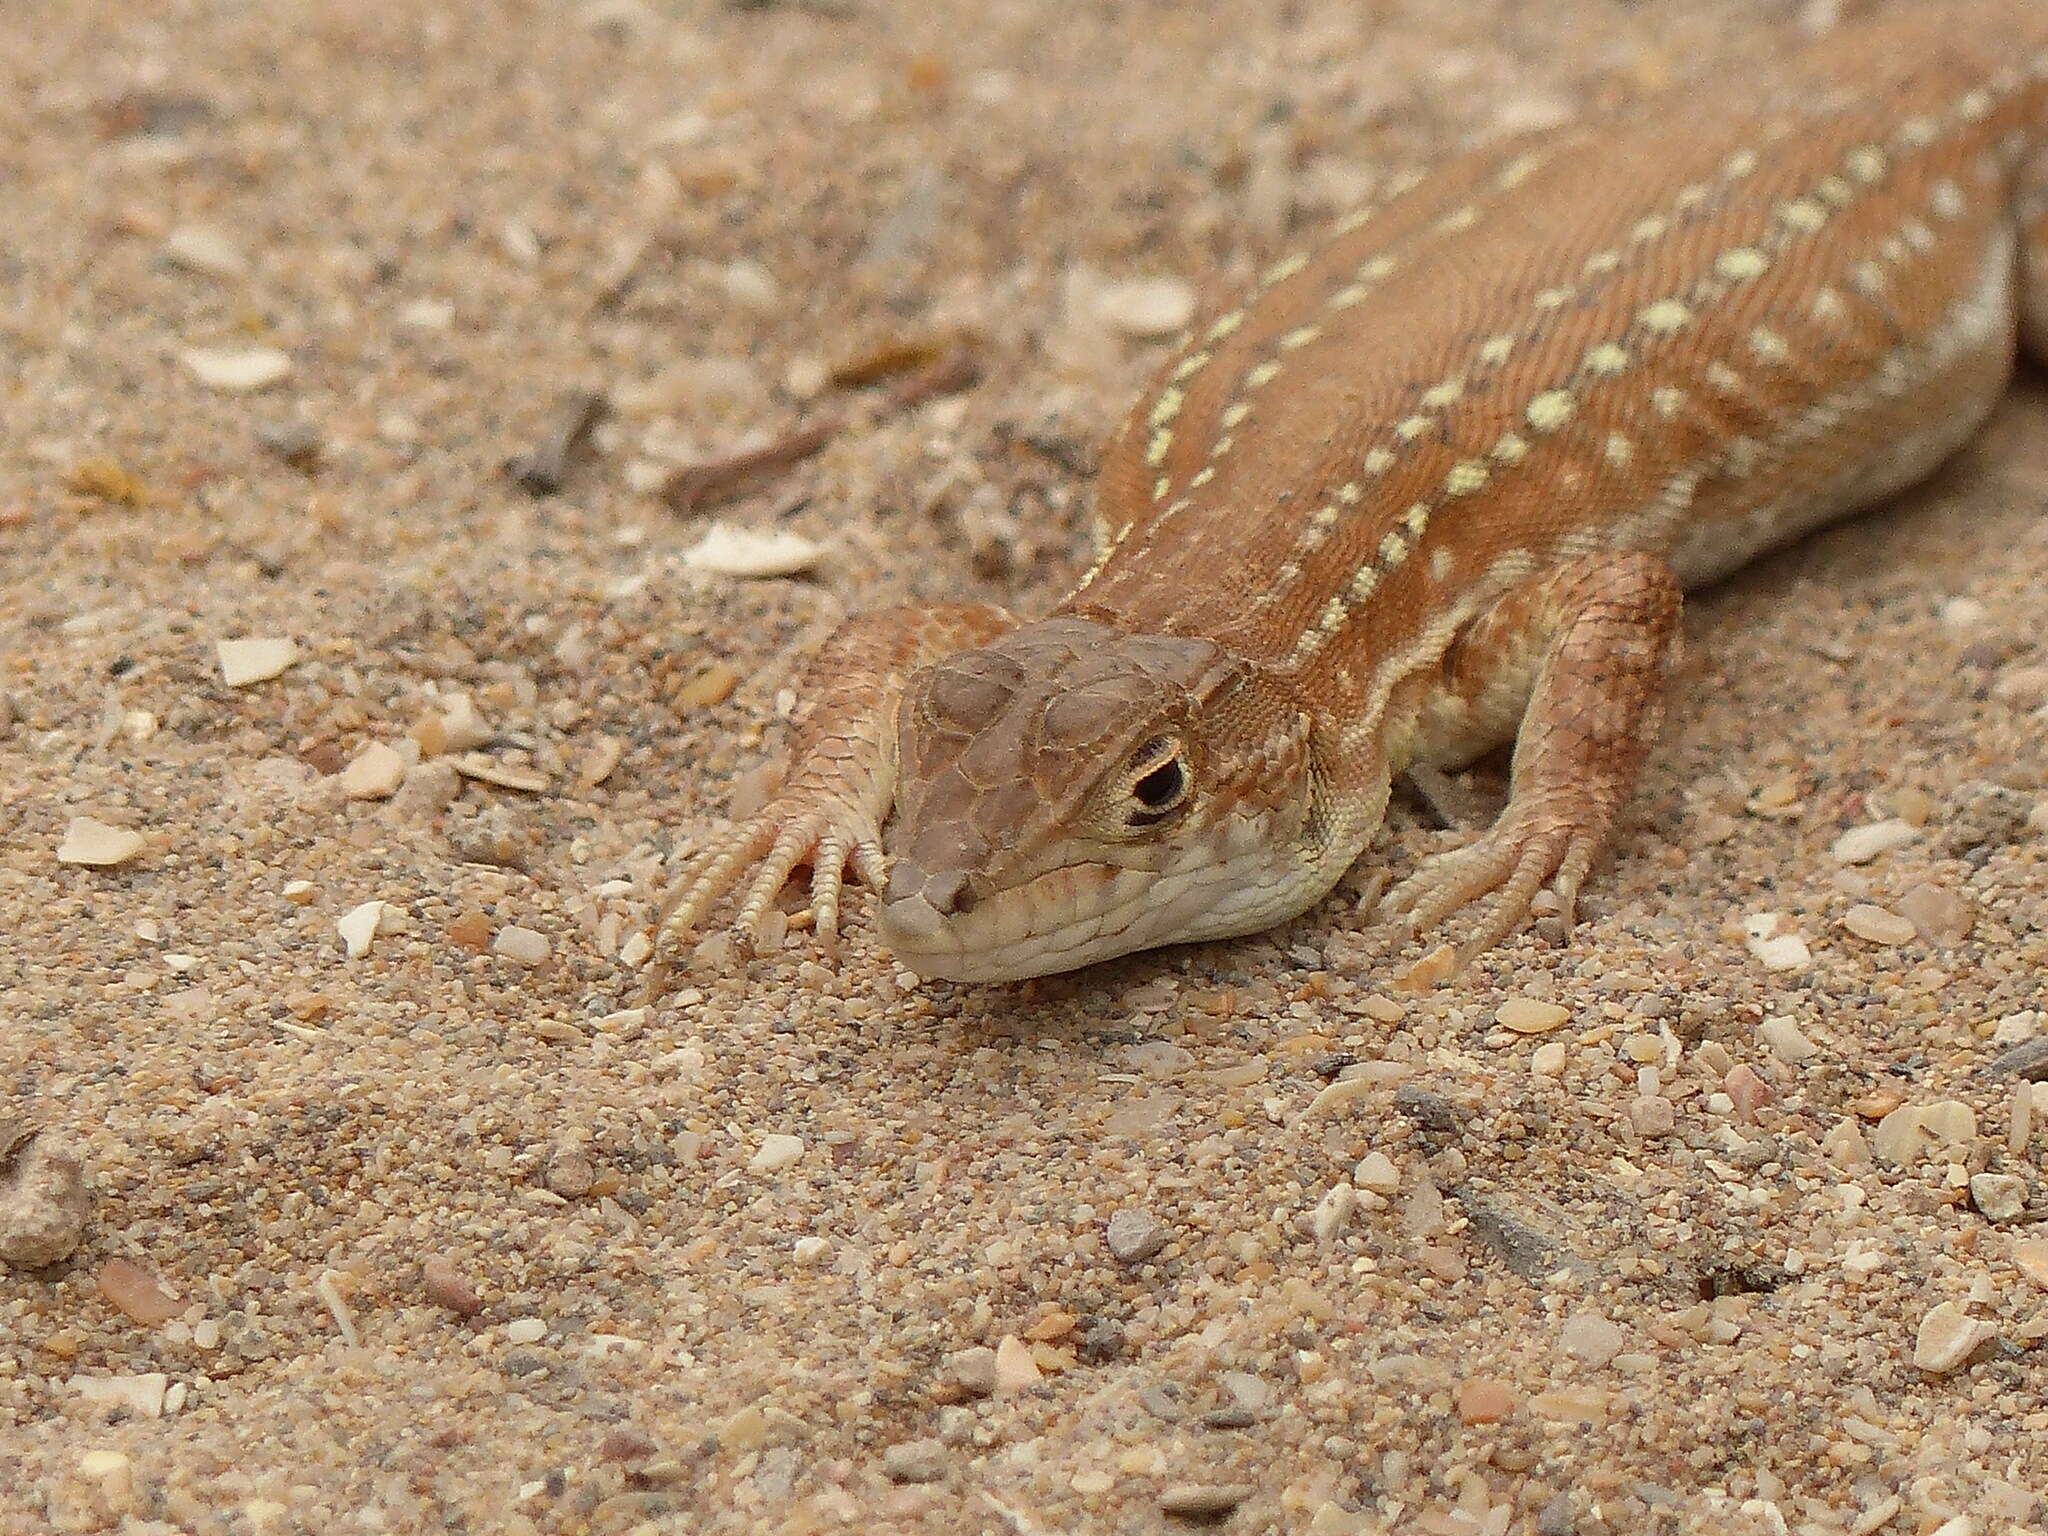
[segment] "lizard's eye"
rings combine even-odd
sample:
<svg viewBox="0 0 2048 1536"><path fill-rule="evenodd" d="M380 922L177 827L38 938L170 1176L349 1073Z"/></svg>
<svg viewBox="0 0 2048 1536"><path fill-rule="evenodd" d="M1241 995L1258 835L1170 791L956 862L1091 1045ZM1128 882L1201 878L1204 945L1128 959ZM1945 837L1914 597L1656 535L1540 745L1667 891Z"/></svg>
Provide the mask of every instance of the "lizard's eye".
<svg viewBox="0 0 2048 1536"><path fill-rule="evenodd" d="M1129 793L1136 806L1126 817L1127 824L1134 827L1152 826L1162 821L1182 805L1189 790L1189 775L1177 742L1161 737L1140 749L1134 762L1144 769L1130 784Z"/></svg>

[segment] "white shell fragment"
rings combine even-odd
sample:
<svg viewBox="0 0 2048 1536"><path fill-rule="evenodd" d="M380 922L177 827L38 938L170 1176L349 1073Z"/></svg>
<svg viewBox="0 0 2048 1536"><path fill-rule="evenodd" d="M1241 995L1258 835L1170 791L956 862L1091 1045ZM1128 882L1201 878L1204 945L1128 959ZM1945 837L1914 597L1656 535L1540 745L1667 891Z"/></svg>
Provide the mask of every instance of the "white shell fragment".
<svg viewBox="0 0 2048 1536"><path fill-rule="evenodd" d="M358 958L367 953L376 934L386 906L383 900L372 900L356 906L337 920L336 929L343 941L349 958Z"/></svg>
<svg viewBox="0 0 2048 1536"><path fill-rule="evenodd" d="M140 853L146 847L146 839L134 830L110 825L82 815L70 821L56 854L59 863L96 867L108 867L123 863Z"/></svg>
<svg viewBox="0 0 2048 1536"><path fill-rule="evenodd" d="M824 554L822 545L789 530L752 530L714 522L699 541L683 555L684 563L693 569L717 575L751 579L793 575L815 567Z"/></svg>
<svg viewBox="0 0 2048 1536"><path fill-rule="evenodd" d="M289 637L251 637L218 641L217 647L218 660L224 682L231 687L241 687L278 677L298 660L297 643Z"/></svg>
<svg viewBox="0 0 2048 1536"><path fill-rule="evenodd" d="M280 382L290 374L293 365L286 354L274 348L227 349L221 348L191 348L181 353L181 359L190 372L206 387L229 393L244 393L258 391Z"/></svg>

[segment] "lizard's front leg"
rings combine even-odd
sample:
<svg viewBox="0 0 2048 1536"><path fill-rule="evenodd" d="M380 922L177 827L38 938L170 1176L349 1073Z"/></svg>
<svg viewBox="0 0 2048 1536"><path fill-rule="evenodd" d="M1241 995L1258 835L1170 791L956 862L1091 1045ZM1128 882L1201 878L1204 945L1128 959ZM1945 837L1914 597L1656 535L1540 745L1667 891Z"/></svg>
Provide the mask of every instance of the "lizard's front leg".
<svg viewBox="0 0 2048 1536"><path fill-rule="evenodd" d="M1499 941L1523 922L1538 891L1549 881L1569 923L1580 883L1603 849L1658 730L1665 677L1678 652L1682 592L1670 568L1658 557L1634 551L1592 555L1570 562L1512 591L1455 640L1418 720L1417 759L1456 764L1498 742L1519 716L1509 803L1494 826L1470 845L1430 860L1388 895L1385 905L1420 931L1492 892L1494 897L1460 953L1460 964Z"/></svg>
<svg viewBox="0 0 2048 1536"><path fill-rule="evenodd" d="M936 659L985 644L1017 625L1010 613L990 605L951 604L857 615L837 628L803 671L791 740L791 770L780 791L760 811L714 837L685 861L657 918L648 992L660 991L670 971L670 951L724 893L746 880L731 929L742 945L752 945L769 904L799 864L810 863L813 930L829 946L836 936L844 871L849 861L871 888L880 888L884 875L881 829L894 800L898 708L909 675Z"/></svg>

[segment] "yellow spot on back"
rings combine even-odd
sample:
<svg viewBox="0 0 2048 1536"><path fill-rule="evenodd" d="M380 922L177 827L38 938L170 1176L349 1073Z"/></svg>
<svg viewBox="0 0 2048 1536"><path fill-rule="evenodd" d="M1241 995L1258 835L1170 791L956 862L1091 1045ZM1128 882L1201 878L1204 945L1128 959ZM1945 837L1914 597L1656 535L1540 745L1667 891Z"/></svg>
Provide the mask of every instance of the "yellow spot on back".
<svg viewBox="0 0 2048 1536"><path fill-rule="evenodd" d="M1816 184L1816 191L1823 200L1837 207L1844 207L1854 200L1854 191L1846 181L1837 176L1829 175Z"/></svg>
<svg viewBox="0 0 2048 1536"><path fill-rule="evenodd" d="M1516 338L1511 335L1503 334L1494 336L1481 345L1478 355L1483 362L1496 365L1511 356L1516 344Z"/></svg>
<svg viewBox="0 0 2048 1536"><path fill-rule="evenodd" d="M1753 151L1741 150L1730 155L1724 163L1722 170L1725 179L1738 180L1747 177L1757 169L1758 157Z"/></svg>
<svg viewBox="0 0 2048 1536"><path fill-rule="evenodd" d="M1354 576L1350 585L1350 594L1353 600L1361 600L1371 594L1376 588L1380 579L1379 572L1373 567L1368 565L1361 568Z"/></svg>
<svg viewBox="0 0 2048 1536"><path fill-rule="evenodd" d="M1172 431L1162 428L1154 433L1149 441L1146 453L1146 462L1155 468L1162 463L1170 448L1173 436Z"/></svg>
<svg viewBox="0 0 2048 1536"><path fill-rule="evenodd" d="M1423 415L1413 415L1396 424L1395 433L1402 441L1412 441L1429 431L1435 424L1434 418Z"/></svg>
<svg viewBox="0 0 2048 1536"><path fill-rule="evenodd" d="M1574 289L1553 287L1542 290L1533 296L1532 302L1537 308L1546 310L1560 308L1575 296Z"/></svg>
<svg viewBox="0 0 2048 1536"><path fill-rule="evenodd" d="M1212 342L1222 340L1236 331L1243 323L1246 317L1243 309L1233 309L1219 316L1210 326L1205 339Z"/></svg>
<svg viewBox="0 0 2048 1536"><path fill-rule="evenodd" d="M1367 452L1363 460L1362 467L1368 475L1377 476L1383 474L1394 462L1394 454L1385 448L1375 447Z"/></svg>
<svg viewBox="0 0 2048 1536"><path fill-rule="evenodd" d="M1922 254L1932 251L1938 243L1937 237L1927 225L1915 219L1908 219L1901 227L1901 235L1911 249Z"/></svg>
<svg viewBox="0 0 2048 1536"><path fill-rule="evenodd" d="M1822 287L1813 296L1810 307L1814 318L1825 321L1839 320L1847 309L1840 293L1832 287Z"/></svg>
<svg viewBox="0 0 2048 1536"><path fill-rule="evenodd" d="M1419 403L1427 409L1440 409L1457 401L1463 394L1464 384L1462 379L1455 378L1444 381L1424 392Z"/></svg>
<svg viewBox="0 0 2048 1536"><path fill-rule="evenodd" d="M1992 108L1992 96L1981 88L1967 93L1956 104L1956 113L1959 118L1966 121L1978 121L1987 116Z"/></svg>
<svg viewBox="0 0 2048 1536"><path fill-rule="evenodd" d="M1623 347L1614 343L1604 343L1590 350L1582 362L1586 370L1596 375L1613 376L1625 372L1630 363L1630 356Z"/></svg>
<svg viewBox="0 0 2048 1536"><path fill-rule="evenodd" d="M1347 505L1356 505L1362 498L1363 492L1361 487L1355 482L1347 482L1337 488L1335 495L1338 500Z"/></svg>
<svg viewBox="0 0 2048 1536"><path fill-rule="evenodd" d="M1367 281L1377 281L1384 278L1394 270L1396 263L1394 256L1386 254L1380 254L1364 262L1357 270L1357 277Z"/></svg>
<svg viewBox="0 0 2048 1536"><path fill-rule="evenodd" d="M1607 438L1604 445L1604 454L1609 463L1617 467L1624 467L1631 462L1634 456L1634 445L1627 437L1619 433L1612 433Z"/></svg>
<svg viewBox="0 0 2048 1536"><path fill-rule="evenodd" d="M1517 157L1504 166L1496 178L1495 185L1499 190L1510 190L1525 181L1542 164L1542 157L1534 153L1525 153Z"/></svg>
<svg viewBox="0 0 2048 1536"><path fill-rule="evenodd" d="M1918 148L1932 143L1938 135L1938 127L1932 120L1923 116L1913 116L1898 125L1895 135L1896 142L1909 147Z"/></svg>
<svg viewBox="0 0 2048 1536"><path fill-rule="evenodd" d="M1689 211L1705 202L1710 195L1710 189L1706 184L1697 182L1687 184L1680 189L1674 200L1676 206L1683 211Z"/></svg>
<svg viewBox="0 0 2048 1536"><path fill-rule="evenodd" d="M1238 402L1229 406L1221 415L1221 423L1225 429L1233 428L1243 421L1250 413L1252 407L1242 402Z"/></svg>
<svg viewBox="0 0 2048 1536"><path fill-rule="evenodd" d="M1215 468L1210 465L1205 465L1190 479L1190 489L1197 488L1205 485L1214 479L1216 474Z"/></svg>
<svg viewBox="0 0 2048 1536"><path fill-rule="evenodd" d="M1883 151L1873 145L1864 145L1851 150L1844 162L1852 178L1867 184L1873 184L1881 180L1887 172L1888 163Z"/></svg>
<svg viewBox="0 0 2048 1536"><path fill-rule="evenodd" d="M1360 283L1351 283L1333 293L1328 300L1328 308L1341 309L1351 307L1363 301L1371 291L1367 285Z"/></svg>
<svg viewBox="0 0 2048 1536"><path fill-rule="evenodd" d="M1309 257L1306 252L1296 252L1277 261L1267 269L1262 280L1264 286L1270 287L1278 284L1299 273L1308 265Z"/></svg>
<svg viewBox="0 0 2048 1536"><path fill-rule="evenodd" d="M1660 215L1650 215L1638 221L1630 233L1636 242L1646 242L1659 238L1669 230L1669 220Z"/></svg>
<svg viewBox="0 0 2048 1536"><path fill-rule="evenodd" d="M1161 392L1148 417L1149 423L1156 427L1163 426L1173 420L1181 408L1184 401L1184 394L1179 388L1169 387Z"/></svg>
<svg viewBox="0 0 2048 1536"><path fill-rule="evenodd" d="M1708 364L1705 370L1705 378L1716 391L1725 395L1732 395L1744 392L1747 387L1742 376L1722 362L1715 361Z"/></svg>
<svg viewBox="0 0 2048 1536"><path fill-rule="evenodd" d="M1753 471L1760 456L1761 447L1754 439L1739 434L1728 442L1725 452L1725 461L1729 472L1737 476L1746 476Z"/></svg>
<svg viewBox="0 0 2048 1536"><path fill-rule="evenodd" d="M1153 495L1155 500L1163 500L1171 487L1171 480L1165 476L1160 476L1154 482Z"/></svg>
<svg viewBox="0 0 2048 1536"><path fill-rule="evenodd" d="M1819 203L1807 198L1792 199L1778 207L1777 215L1781 222L1803 233L1817 231L1825 225L1828 213Z"/></svg>
<svg viewBox="0 0 2048 1536"><path fill-rule="evenodd" d="M1211 361L1211 354L1207 350L1194 352L1182 359L1170 376L1176 382L1184 382L1196 374Z"/></svg>
<svg viewBox="0 0 2048 1536"><path fill-rule="evenodd" d="M1245 388L1258 389L1271 381L1281 371L1278 363L1270 360L1259 364L1249 370L1245 377Z"/></svg>
<svg viewBox="0 0 2048 1536"><path fill-rule="evenodd" d="M1621 253L1611 249L1593 253L1585 260L1582 269L1587 275L1598 275L1617 270L1622 263Z"/></svg>
<svg viewBox="0 0 2048 1536"><path fill-rule="evenodd" d="M1430 554L1429 571L1432 580L1441 583L1447 578L1454 561L1454 557L1449 547L1441 545Z"/></svg>
<svg viewBox="0 0 2048 1536"><path fill-rule="evenodd" d="M1781 335L1766 327L1758 326L1749 331L1748 342L1751 352L1761 359L1774 362L1784 361L1790 354L1789 346Z"/></svg>
<svg viewBox="0 0 2048 1536"><path fill-rule="evenodd" d="M1285 333L1280 339L1279 345L1286 350L1297 349L1315 340L1322 334L1320 327L1313 325L1304 325Z"/></svg>
<svg viewBox="0 0 2048 1536"><path fill-rule="evenodd" d="M1769 259L1763 252L1751 247L1737 247L1723 252L1716 260L1715 270L1718 275L1730 281L1741 281L1756 278L1768 269Z"/></svg>
<svg viewBox="0 0 2048 1536"><path fill-rule="evenodd" d="M1694 318L1693 312L1689 306L1677 299L1665 299L1650 304L1640 312L1638 319L1646 328L1659 333L1675 332L1690 324Z"/></svg>
<svg viewBox="0 0 2048 1536"><path fill-rule="evenodd" d="M1683 391L1672 386L1662 386L1653 391L1651 397L1652 407L1659 416L1667 420L1675 418L1684 409L1686 398Z"/></svg>
<svg viewBox="0 0 2048 1536"><path fill-rule="evenodd" d="M1528 453L1528 445L1525 439L1512 432L1505 432L1497 439L1490 451L1491 455L1497 460L1505 464L1519 463Z"/></svg>
<svg viewBox="0 0 2048 1536"><path fill-rule="evenodd" d="M1531 400L1526 410L1526 416L1530 425L1539 432L1551 432L1562 426L1575 411L1577 402L1569 392L1564 390L1553 390L1539 394Z"/></svg>
<svg viewBox="0 0 2048 1536"><path fill-rule="evenodd" d="M1882 294L1886 286L1886 277L1881 267L1874 261L1865 260L1858 263L1852 270L1852 281L1859 291L1871 296Z"/></svg>
<svg viewBox="0 0 2048 1536"><path fill-rule="evenodd" d="M1419 502L1411 505L1403 515L1403 525L1413 537L1419 538L1428 526L1432 508L1426 503Z"/></svg>
<svg viewBox="0 0 2048 1536"><path fill-rule="evenodd" d="M1478 210L1474 205L1468 203L1461 206L1443 217L1438 224L1439 229L1448 233L1457 233L1470 228L1477 222Z"/></svg>
<svg viewBox="0 0 2048 1536"><path fill-rule="evenodd" d="M1931 190L1930 204L1936 215L1946 220L1953 220L1961 215L1965 206L1964 195L1953 180L1943 178L1935 183Z"/></svg>
<svg viewBox="0 0 2048 1536"><path fill-rule="evenodd" d="M1379 560L1382 567L1390 570L1398 566L1407 556L1408 546L1399 533L1391 531L1383 537L1378 547Z"/></svg>
<svg viewBox="0 0 2048 1536"><path fill-rule="evenodd" d="M1465 460L1455 465L1447 475L1444 484L1444 492L1450 496L1462 496L1474 494L1484 488L1490 480L1490 472L1484 463L1474 460Z"/></svg>

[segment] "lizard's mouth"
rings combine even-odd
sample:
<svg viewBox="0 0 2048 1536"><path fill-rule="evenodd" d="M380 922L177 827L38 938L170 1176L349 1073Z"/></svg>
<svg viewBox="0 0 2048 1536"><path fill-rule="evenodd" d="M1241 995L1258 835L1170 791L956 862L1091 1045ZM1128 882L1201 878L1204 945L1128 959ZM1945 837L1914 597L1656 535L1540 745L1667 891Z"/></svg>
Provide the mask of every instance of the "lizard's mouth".
<svg viewBox="0 0 2048 1536"><path fill-rule="evenodd" d="M921 978L976 982L1013 981L1068 970L1154 946L1224 937L1265 927L1271 920L1276 890L1257 858L1217 854L1157 870L1089 861L1058 866L994 892L948 876L932 877L899 859L875 915L878 934L894 955Z"/></svg>

